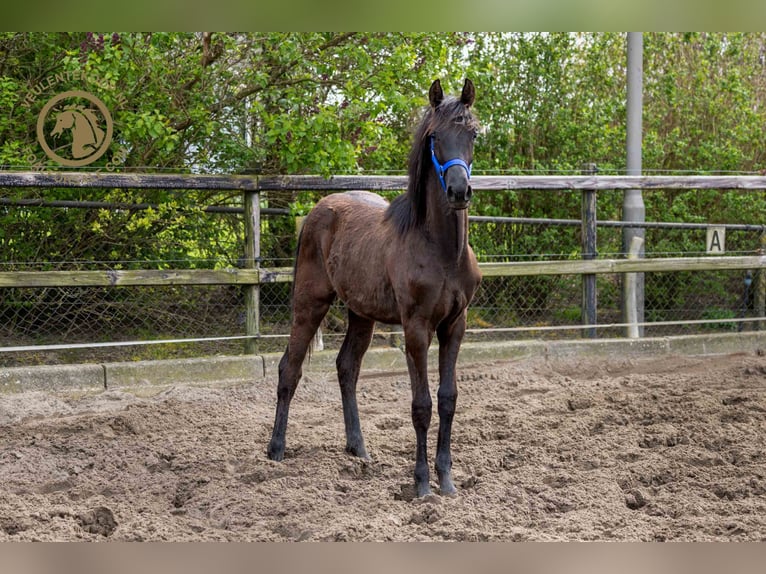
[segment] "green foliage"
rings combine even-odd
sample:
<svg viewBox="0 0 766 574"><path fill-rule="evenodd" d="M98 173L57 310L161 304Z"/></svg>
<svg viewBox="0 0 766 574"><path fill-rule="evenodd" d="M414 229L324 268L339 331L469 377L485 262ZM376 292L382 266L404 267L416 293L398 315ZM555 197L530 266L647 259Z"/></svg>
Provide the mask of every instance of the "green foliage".
<svg viewBox="0 0 766 574"><path fill-rule="evenodd" d="M65 90L82 89L101 97L113 115L116 133L108 153L87 169L252 174L356 174L405 173L412 126L426 101L428 84L439 76L450 93L458 90L467 75L477 85L476 111L485 127L475 149L475 173L580 173L585 163L596 163L604 174L624 171L626 35L614 33L212 33L4 33L0 33L0 167L14 169L58 169L36 146L36 116L46 101ZM644 171L753 172L765 169L766 79L764 57L766 33L650 34L644 35ZM196 265L234 265L241 256L241 225L236 217L200 215L206 205L242 205L237 193L54 189L2 191L3 195L153 204L159 207L144 211L101 211L0 208L0 250L5 261L119 261L171 261L193 259ZM759 222L766 208L765 194L680 191L645 194L647 221ZM474 226L471 240L480 256L579 255L579 235L570 229ZM579 218L580 194L515 192L475 194L474 214L553 218ZM290 258L295 242L294 222L286 219L264 219L263 256L274 259ZM295 214L306 214L320 195L282 192L264 195L264 206L288 208ZM690 239L648 234L647 251L694 250ZM621 219L621 198L619 193L600 193L598 219ZM537 306L550 285L539 284L528 294Z"/></svg>
<svg viewBox="0 0 766 574"><path fill-rule="evenodd" d="M716 308L711 308L705 310L702 314L702 320L709 320L720 321L726 319L736 319L736 313L730 309ZM706 328L714 330L723 330L732 331L737 329L737 322L717 322L715 323L706 324Z"/></svg>

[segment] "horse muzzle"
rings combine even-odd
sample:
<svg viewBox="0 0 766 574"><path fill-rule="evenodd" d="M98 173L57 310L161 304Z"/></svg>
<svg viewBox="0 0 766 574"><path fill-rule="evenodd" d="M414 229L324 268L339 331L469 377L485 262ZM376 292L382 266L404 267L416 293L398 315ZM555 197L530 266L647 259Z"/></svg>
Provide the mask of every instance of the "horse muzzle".
<svg viewBox="0 0 766 574"><path fill-rule="evenodd" d="M460 185L456 186L448 185L446 192L446 194L449 206L454 210L463 210L468 208L470 204L472 196L472 187L469 185Z"/></svg>

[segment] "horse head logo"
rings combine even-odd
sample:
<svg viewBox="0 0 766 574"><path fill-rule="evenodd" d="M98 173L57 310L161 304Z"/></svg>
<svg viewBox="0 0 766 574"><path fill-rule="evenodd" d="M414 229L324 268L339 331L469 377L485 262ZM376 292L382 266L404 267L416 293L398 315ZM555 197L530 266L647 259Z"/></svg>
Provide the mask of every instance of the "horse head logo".
<svg viewBox="0 0 766 574"><path fill-rule="evenodd" d="M43 108L38 117L37 128L38 141L48 157L62 165L76 167L92 163L105 153L111 141L113 130L113 123L109 111L100 99L84 91L69 91L53 97ZM47 136L56 139L60 138L68 129L71 133L71 146L67 143L59 146L54 151L49 144ZM50 116L55 125L46 135L46 120ZM71 147L67 158L57 153L61 149ZM90 104L82 104L81 100L87 100Z"/></svg>
<svg viewBox="0 0 766 574"><path fill-rule="evenodd" d="M100 147L104 140L106 134L98 125L99 121L96 115L92 110L80 105L71 104L64 107L64 110L55 115L55 125L50 135L57 137L66 129L72 130L72 138L71 151L73 159L82 159L94 154Z"/></svg>

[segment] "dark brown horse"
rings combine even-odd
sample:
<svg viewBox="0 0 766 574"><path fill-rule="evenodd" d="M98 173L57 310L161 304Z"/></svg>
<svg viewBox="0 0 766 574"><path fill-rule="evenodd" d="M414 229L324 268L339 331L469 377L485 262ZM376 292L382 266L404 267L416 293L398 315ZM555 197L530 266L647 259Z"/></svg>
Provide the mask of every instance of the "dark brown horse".
<svg viewBox="0 0 766 574"><path fill-rule="evenodd" d="M427 374L427 352L435 332L439 341L438 440L435 466L442 494L456 493L451 474L450 436L457 396L455 365L466 326L466 310L482 278L473 252L468 243L468 206L471 198L470 169L478 124L470 110L475 94L473 83L466 79L460 98L445 97L438 79L429 90L430 106L417 130L410 155L408 190L390 204L373 193L356 191L328 196L320 200L305 220L299 240L294 276L291 332L286 351L280 362L275 423L268 451L269 459L283 459L289 406L302 373L302 363L318 326L336 297L348 307L348 330L336 361L343 406L347 452L368 459L360 427L356 396L357 381L363 356L371 341L375 321L403 326L407 362L412 388L412 419L416 434L415 486L418 497L430 493L427 442L432 406Z"/></svg>

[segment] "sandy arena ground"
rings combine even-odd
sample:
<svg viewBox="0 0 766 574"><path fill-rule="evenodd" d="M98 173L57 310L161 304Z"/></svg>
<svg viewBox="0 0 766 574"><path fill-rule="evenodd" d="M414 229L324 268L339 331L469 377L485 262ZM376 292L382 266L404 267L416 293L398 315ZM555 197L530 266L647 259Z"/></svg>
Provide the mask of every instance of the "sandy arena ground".
<svg viewBox="0 0 766 574"><path fill-rule="evenodd" d="M305 377L291 408L286 461L274 464L264 454L274 415L275 374L251 386L203 388L185 385L141 394L114 390L82 397L33 392L0 396L0 540L134 540L360 541L685 540L762 540L766 538L766 357L745 354L702 358L528 360L460 368L458 409L453 434L454 473L460 494L413 499L411 483L415 439L410 420L410 386L405 373L365 373L360 381L360 412L371 463L345 455L339 391L334 377ZM429 449L433 461L438 417L434 409Z"/></svg>

